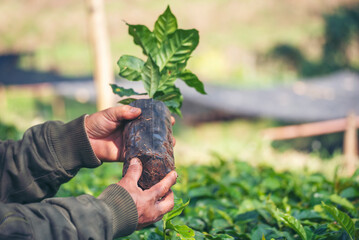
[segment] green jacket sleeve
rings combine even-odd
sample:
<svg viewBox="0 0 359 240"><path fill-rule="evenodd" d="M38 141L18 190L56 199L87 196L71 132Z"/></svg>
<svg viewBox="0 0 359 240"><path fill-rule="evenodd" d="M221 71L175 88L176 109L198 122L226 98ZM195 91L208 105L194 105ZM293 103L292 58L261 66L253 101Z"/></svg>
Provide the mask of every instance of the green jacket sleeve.
<svg viewBox="0 0 359 240"><path fill-rule="evenodd" d="M89 195L82 195L78 197L60 198L52 198L46 199L39 203L22 204L16 203L0 203L0 239L17 239L56 240L65 239L78 240L109 240L118 237L129 235L135 230L137 222L137 211L130 195L122 188L116 184L107 188L101 196L101 199L97 199ZM120 224L113 224L115 222Z"/></svg>
<svg viewBox="0 0 359 240"><path fill-rule="evenodd" d="M84 128L84 116L66 124L59 122L50 122L30 128L20 141L0 141L0 239L110 239L131 234L136 228L138 219L136 206L128 192L116 184L109 186L97 199L88 195L69 198L53 198L61 184L69 180L83 167L98 167L101 163L96 157L92 150Z"/></svg>
<svg viewBox="0 0 359 240"><path fill-rule="evenodd" d="M98 167L101 163L93 152L84 129L84 116L65 124L59 122L51 121L31 128L25 132L23 138L19 141L6 141L0 142L0 201L5 203L9 202L26 203L41 201L42 199L54 196L58 190L60 185L70 180L78 171L81 167Z"/></svg>

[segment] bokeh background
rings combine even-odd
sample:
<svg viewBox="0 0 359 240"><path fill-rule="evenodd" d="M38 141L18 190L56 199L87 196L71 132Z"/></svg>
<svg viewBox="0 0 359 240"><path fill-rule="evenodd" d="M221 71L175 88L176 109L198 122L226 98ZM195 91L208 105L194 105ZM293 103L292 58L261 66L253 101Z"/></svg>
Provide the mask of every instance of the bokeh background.
<svg viewBox="0 0 359 240"><path fill-rule="evenodd" d="M147 25L152 29L155 21L169 4L176 17L180 28L197 28L200 33L200 44L193 54L188 66L206 85L242 89L259 89L280 86L317 76L324 76L342 70L349 70L354 74L359 68L359 2L352 0L265 0L206 0L159 1L137 0L105 0L105 8L114 72L117 76L117 59L123 54L141 56L141 50L133 42L127 31L126 23ZM86 1L2 0L0 4L0 65L2 82L11 77L12 70L23 71L22 79L39 77L52 79L61 78L69 80L92 79L94 61L90 41ZM330 175L342 160L343 133L330 134L314 137L283 141L271 141L263 137L262 130L271 127L292 124L281 119L241 116L213 119L210 114L208 119L202 118L200 122L188 122L178 119L174 131L177 142L176 151L177 164L209 163L214 155L244 160L256 164L269 164L279 169L286 169L323 171ZM49 83L32 85L31 84L2 84L0 108L1 138L19 138L28 127L44 121L56 119L68 121L86 113L91 113L97 111L90 90L86 90L86 83L75 86L81 89L77 92L61 93Z"/></svg>

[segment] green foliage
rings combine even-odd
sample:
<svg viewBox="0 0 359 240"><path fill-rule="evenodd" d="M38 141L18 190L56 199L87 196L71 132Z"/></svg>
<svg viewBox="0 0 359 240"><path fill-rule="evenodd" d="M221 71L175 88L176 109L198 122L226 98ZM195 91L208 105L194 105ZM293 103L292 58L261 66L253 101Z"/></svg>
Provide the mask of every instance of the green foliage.
<svg viewBox="0 0 359 240"><path fill-rule="evenodd" d="M283 222L284 222L284 224L292 229L296 232L298 233L302 240L308 240L307 235L303 226L298 219L294 218L294 217L287 213L283 213L283 212L277 210L278 212L279 220Z"/></svg>
<svg viewBox="0 0 359 240"><path fill-rule="evenodd" d="M168 230L172 230L175 231L180 238L181 239L194 240L195 233L192 229L185 225L179 224L173 224L171 220L182 213L184 209L184 208L188 206L189 202L183 203L182 199L178 199L175 205L174 209L170 212L164 215L163 220L162 218L163 226L163 235L164 239L167 239L167 234Z"/></svg>
<svg viewBox="0 0 359 240"><path fill-rule="evenodd" d="M358 43L359 29L359 3L338 7L333 13L324 15L323 17L325 25L324 34L324 43L322 47L322 55L320 61L312 61L302 54L301 50L294 46L287 44L279 44L271 50L270 55L275 58L282 60L287 65L292 68L297 70L300 75L305 76L310 76L323 74L339 70L340 69L350 69L358 71L359 67L357 59L353 58L350 53L355 50L355 46L354 42ZM356 52L358 49L356 46Z"/></svg>
<svg viewBox="0 0 359 240"><path fill-rule="evenodd" d="M142 48L143 54L147 56L146 62L136 57L125 55L120 58L118 62L120 69L119 75L124 78L131 81L142 81L145 89L150 98L162 101L167 105L172 112L181 115L180 109L183 99L179 89L174 86L175 81L180 77L189 86L194 88L202 94L206 94L202 83L196 75L186 69L187 62L199 42L199 35L197 30L193 29L188 30L178 29L176 19L168 6L164 13L160 15L155 24L153 32L143 25L135 25L127 24L129 28L129 34L133 37L134 43ZM132 89L127 90L122 88L121 91L114 91L120 87L112 84L113 92L121 97L130 95L120 93L134 93L131 95L143 95L133 91ZM125 100L120 101L125 104L133 100Z"/></svg>
<svg viewBox="0 0 359 240"><path fill-rule="evenodd" d="M122 87L118 86L114 84L110 84L110 85L112 88L113 92L114 92L118 95L122 97L125 96L141 95L145 95L146 94L141 94L137 93L132 89L126 89Z"/></svg>
<svg viewBox="0 0 359 240"><path fill-rule="evenodd" d="M327 204L322 203L323 207L327 213L329 213L335 220L348 234L351 240L352 239L353 240L354 238L355 233L354 224L353 220L345 213L339 210L335 207L326 205Z"/></svg>
<svg viewBox="0 0 359 240"><path fill-rule="evenodd" d="M16 127L12 125L5 124L1 122L0 123L0 140L18 140L21 136L20 130L19 132Z"/></svg>
<svg viewBox="0 0 359 240"><path fill-rule="evenodd" d="M357 211L359 204L359 170L350 178L341 178L337 176L331 181L322 175L317 173L309 174L286 172L276 172L272 168L263 166L253 167L244 162L219 159L218 163L208 166L200 166L178 167L179 179L173 189L177 198L174 210L170 213L165 215L162 221L122 239L176 239L247 239L284 239L293 240L306 239L310 240L329 239L358 239L359 229L359 215ZM112 181L118 181L116 173L121 172L119 165L105 164L96 170L83 171L69 183L64 185L61 189L61 194L67 196L81 194L81 188L83 192L98 194ZM179 199L191 199L184 203Z"/></svg>

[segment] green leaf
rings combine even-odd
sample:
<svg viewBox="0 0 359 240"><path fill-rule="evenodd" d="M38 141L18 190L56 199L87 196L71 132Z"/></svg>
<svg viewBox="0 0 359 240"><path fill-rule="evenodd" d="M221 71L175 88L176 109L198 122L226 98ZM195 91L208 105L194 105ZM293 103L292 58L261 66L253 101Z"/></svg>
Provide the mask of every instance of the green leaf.
<svg viewBox="0 0 359 240"><path fill-rule="evenodd" d="M118 61L117 63L120 68L120 70L119 75L122 77L131 81L136 81L141 80L141 72L144 65L144 61L136 57L127 55L123 55Z"/></svg>
<svg viewBox="0 0 359 240"><path fill-rule="evenodd" d="M170 222L168 222L167 225L167 229L171 229L178 233L180 238L180 239L191 240L195 240L194 235L195 237L195 233L194 230L189 227L185 225L175 225Z"/></svg>
<svg viewBox="0 0 359 240"><path fill-rule="evenodd" d="M160 15L156 22L154 27L154 31L153 31L158 43L158 46L160 46L162 42L166 39L168 35L176 31L177 29L177 22L176 18L172 13L169 6L168 6L164 13Z"/></svg>
<svg viewBox="0 0 359 240"><path fill-rule="evenodd" d="M178 115L178 116L182 116L180 109L182 105L183 99L182 95L178 87L173 86L165 89L166 90L156 92L156 94L152 97L156 100L163 101L172 113L174 113Z"/></svg>
<svg viewBox="0 0 359 240"><path fill-rule="evenodd" d="M344 207L349 210L355 210L355 209L354 205L345 198L342 197L335 194L334 194L330 196L330 200L334 203L338 204Z"/></svg>
<svg viewBox="0 0 359 240"><path fill-rule="evenodd" d="M196 91L202 94L206 94L203 83L197 78L197 76L190 71L189 70L185 70L178 76L190 87L192 87L196 89Z"/></svg>
<svg viewBox="0 0 359 240"><path fill-rule="evenodd" d="M154 60L159 67L161 72L165 67L169 69L173 69L177 68L177 65L186 63L194 49L196 48L199 42L199 35L197 30L193 29L189 30L177 29L174 33L170 34L166 40L163 43L158 53L154 56Z"/></svg>
<svg viewBox="0 0 359 240"><path fill-rule="evenodd" d="M178 87L173 86L165 89L166 90L156 92L156 94L152 97L156 100L161 101L167 101L172 100L179 97L181 94L181 93Z"/></svg>
<svg viewBox="0 0 359 240"><path fill-rule="evenodd" d="M165 69L161 72L161 76L160 81L158 85L158 90L161 91L162 91L169 87L173 86L175 81L177 80L177 76L176 73L169 71Z"/></svg>
<svg viewBox="0 0 359 240"><path fill-rule="evenodd" d="M224 211L217 209L216 208L216 212L223 218L229 223L227 224L233 225L233 221L231 216L229 215Z"/></svg>
<svg viewBox="0 0 359 240"><path fill-rule="evenodd" d="M300 221L295 218L289 214L281 212L282 211L277 210L277 213L279 217L280 222L281 221L286 225L296 231L303 240L307 240L307 236L304 228L300 222Z"/></svg>
<svg viewBox="0 0 359 240"><path fill-rule="evenodd" d="M129 34L133 37L134 41L135 44L139 45L142 49L144 54L148 56L154 56L158 53L157 41L154 35L146 26L142 25L135 25L127 24L129 27Z"/></svg>
<svg viewBox="0 0 359 240"><path fill-rule="evenodd" d="M126 89L115 84L110 84L111 87L113 92L114 93L120 96L121 97L127 96L140 95L146 95L146 93L139 93L135 92L132 88Z"/></svg>
<svg viewBox="0 0 359 240"><path fill-rule="evenodd" d="M215 240L232 240L235 239L231 236L227 234L217 234L214 236L212 236L208 234L204 235L206 236L206 239Z"/></svg>
<svg viewBox="0 0 359 240"><path fill-rule="evenodd" d="M165 222L169 221L175 217L181 214L185 207L187 207L189 203L189 201L188 201L185 203L183 203L182 199L179 199L178 202L176 202L174 209L168 213L164 215L163 220Z"/></svg>
<svg viewBox="0 0 359 240"><path fill-rule="evenodd" d="M134 101L138 99L131 98L127 98L125 99L124 99L118 102L125 105L128 105Z"/></svg>
<svg viewBox="0 0 359 240"><path fill-rule="evenodd" d="M145 90L146 90L149 95L150 98L152 98L156 92L158 88L158 86L160 79L160 74L159 70L157 66L152 60L150 57L149 57L143 68L143 71L141 75Z"/></svg>
<svg viewBox="0 0 359 240"><path fill-rule="evenodd" d="M345 213L339 210L335 207L327 205L326 204L322 202L322 205L326 212L330 214L335 220L349 235L352 240L354 239L355 229L353 220Z"/></svg>

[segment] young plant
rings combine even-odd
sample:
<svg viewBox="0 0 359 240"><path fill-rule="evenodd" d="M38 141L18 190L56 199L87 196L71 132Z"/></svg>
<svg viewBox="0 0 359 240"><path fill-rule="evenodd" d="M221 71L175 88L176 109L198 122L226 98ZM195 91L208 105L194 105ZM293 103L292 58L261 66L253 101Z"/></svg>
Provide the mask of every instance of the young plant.
<svg viewBox="0 0 359 240"><path fill-rule="evenodd" d="M142 48L143 53L147 58L146 62L134 56L124 55L119 58L118 65L120 69L119 75L124 78L130 81L142 81L145 89L149 97L164 102L171 112L181 115L180 109L183 99L180 90L174 84L177 79L181 79L189 86L195 88L200 94L205 94L203 83L198 79L196 75L186 68L187 63L193 51L197 46L199 42L199 35L197 30L193 29L186 30L182 29L178 29L176 17L172 13L168 6L164 13L160 15L155 24L153 32L143 25L135 25L127 24L129 28L129 34L134 38L134 43ZM121 97L128 97L136 95L144 95L144 93L138 93L131 89L126 89L113 84L112 86L113 92ZM135 100L134 98L127 98L119 102L124 104L128 104Z"/></svg>
<svg viewBox="0 0 359 240"><path fill-rule="evenodd" d="M124 144L124 174L126 173L129 162L133 157L138 157L142 162L144 169L139 184L142 188L147 189L159 181L169 172L175 168L174 163L173 154L172 131L170 117L170 112L175 113L181 116L181 109L183 98L181 92L175 85L176 79L181 79L189 86L195 88L200 94L205 94L203 83L198 79L196 75L186 68L187 63L192 53L199 43L199 35L197 30L193 29L186 30L182 29L178 29L176 17L172 13L168 6L164 13L160 15L155 24L152 32L145 25L135 25L127 24L129 28L129 34L133 37L134 43L142 48L142 52L147 58L145 61L137 57L126 55L121 56L118 62L120 69L119 75L124 78L130 81L142 81L144 88L147 93L138 93L131 89L126 89L115 84L111 85L113 92L121 97L127 97L119 102L123 104L128 104L141 108L142 112L141 116L137 119L128 123L125 127L123 140ZM133 95L148 95L149 99L136 100Z"/></svg>

